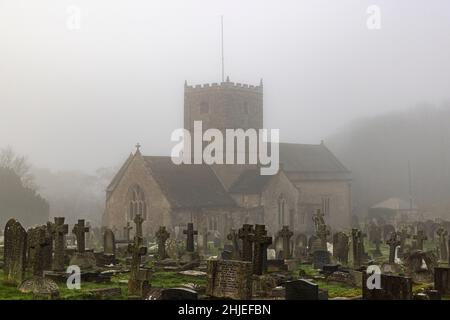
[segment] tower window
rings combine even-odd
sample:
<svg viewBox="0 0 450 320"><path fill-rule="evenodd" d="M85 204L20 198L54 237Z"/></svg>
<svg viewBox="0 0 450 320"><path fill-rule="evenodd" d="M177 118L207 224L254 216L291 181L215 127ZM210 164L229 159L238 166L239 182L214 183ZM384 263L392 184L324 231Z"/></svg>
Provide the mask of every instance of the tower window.
<svg viewBox="0 0 450 320"><path fill-rule="evenodd" d="M203 101L202 103L201 101L200 108L200 114L205 114L209 113L209 106L207 102Z"/></svg>

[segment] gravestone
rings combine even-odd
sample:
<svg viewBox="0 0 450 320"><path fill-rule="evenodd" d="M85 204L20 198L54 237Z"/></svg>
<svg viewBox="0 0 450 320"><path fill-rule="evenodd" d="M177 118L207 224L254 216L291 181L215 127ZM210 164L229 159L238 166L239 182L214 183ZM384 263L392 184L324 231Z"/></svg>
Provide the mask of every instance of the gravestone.
<svg viewBox="0 0 450 320"><path fill-rule="evenodd" d="M333 257L339 262L343 264L348 264L349 244L349 238L346 233L342 232L338 232L333 235Z"/></svg>
<svg viewBox="0 0 450 320"><path fill-rule="evenodd" d="M328 251L324 250L315 250L313 254L313 268L316 269L322 269L324 265L326 265L330 264L330 254Z"/></svg>
<svg viewBox="0 0 450 320"><path fill-rule="evenodd" d="M141 214L136 214L133 220L135 224L135 235L142 238L143 236L142 223L143 225L144 220Z"/></svg>
<svg viewBox="0 0 450 320"><path fill-rule="evenodd" d="M253 272L257 275L261 275L267 271L267 248L272 242L272 237L267 236L267 232L265 229L265 225L261 225L257 224L255 227L255 234L250 236L250 240L252 241L254 246L253 255Z"/></svg>
<svg viewBox="0 0 450 320"><path fill-rule="evenodd" d="M423 250L423 246L424 240L426 240L428 239L423 230L418 230L416 235L413 236L413 238L415 241L415 249L419 250Z"/></svg>
<svg viewBox="0 0 450 320"><path fill-rule="evenodd" d="M162 260L168 257L166 251L166 242L169 238L171 233L167 232L167 231L165 226L160 226L155 236L156 236L158 245L158 258Z"/></svg>
<svg viewBox="0 0 450 320"><path fill-rule="evenodd" d="M10 219L6 224L4 234L4 278L5 282L18 284L22 282L24 278L26 265L27 236L26 232L22 225L14 219Z"/></svg>
<svg viewBox="0 0 450 320"><path fill-rule="evenodd" d="M183 230L183 234L187 235L186 242L186 251L189 252L193 253L195 251L194 244L194 236L198 234L198 233L195 229L194 231L193 223L188 223L187 228L187 230Z"/></svg>
<svg viewBox="0 0 450 320"><path fill-rule="evenodd" d="M399 257L403 257L404 252L405 252L407 240L408 239L411 237L406 227L405 227L401 229L401 231L397 234L399 234L400 246L398 253Z"/></svg>
<svg viewBox="0 0 450 320"><path fill-rule="evenodd" d="M103 238L103 242L104 254L109 255L115 255L116 253L116 246L115 235L113 231L111 229L107 228L106 228L104 232Z"/></svg>
<svg viewBox="0 0 450 320"><path fill-rule="evenodd" d="M231 259L234 260L240 260L241 258L241 251L239 245L239 235L237 231L233 229L232 229L228 235L227 234L227 239L231 242L231 246L229 247L231 255Z"/></svg>
<svg viewBox="0 0 450 320"><path fill-rule="evenodd" d="M150 277L150 270L141 268L141 257L147 254L147 248L143 244L143 237L134 236L134 243L128 246L128 251L132 254L130 272L130 277L128 281L128 293L129 297L146 298L147 295L150 289L150 285L149 281Z"/></svg>
<svg viewBox="0 0 450 320"><path fill-rule="evenodd" d="M85 226L85 220L80 218L74 226L72 230L72 234L74 234L76 238L77 244L77 250L72 256L70 260L70 265L76 265L80 267L83 271L87 269L93 269L96 265L95 255L91 252L86 252L85 244L85 240L86 234L89 230L89 228Z"/></svg>
<svg viewBox="0 0 450 320"><path fill-rule="evenodd" d="M393 233L396 232L395 227L393 225L387 224L383 226L383 237L385 242L389 240L392 232Z"/></svg>
<svg viewBox="0 0 450 320"><path fill-rule="evenodd" d="M435 267L434 270L434 289L436 290L442 295L450 294L450 267Z"/></svg>
<svg viewBox="0 0 450 320"><path fill-rule="evenodd" d="M441 261L446 261L448 258L448 249L447 245L448 245L447 241L448 231L442 227L440 227L436 232L439 238L438 237L439 247L439 257Z"/></svg>
<svg viewBox="0 0 450 320"><path fill-rule="evenodd" d="M308 255L307 250L308 245L307 242L307 237L306 235L301 233L302 234L298 234L295 238L295 245L294 254L295 258L302 260L308 259L307 258Z"/></svg>
<svg viewBox="0 0 450 320"><path fill-rule="evenodd" d="M372 251L373 255L376 256L381 256L382 254L380 249L380 245L382 241L382 232L381 227L378 226L374 224L372 224L369 231L369 236L370 240L375 246L375 250Z"/></svg>
<svg viewBox="0 0 450 320"><path fill-rule="evenodd" d="M51 233L52 231L54 242L54 248L53 271L61 271L65 270L65 235L68 234L69 229L67 224L64 224L65 220L65 217L54 217L54 223L52 226Z"/></svg>
<svg viewBox="0 0 450 320"><path fill-rule="evenodd" d="M281 231L279 231L278 236L282 238L283 248L283 259L285 259L286 260L291 258L292 257L291 252L290 239L293 235L293 232L289 230L289 227L284 225Z"/></svg>
<svg viewBox="0 0 450 320"><path fill-rule="evenodd" d="M353 265L355 269L359 268L362 264L363 258L363 253L361 249L362 247L363 238L362 233L360 230L356 229L352 229L352 245L353 261Z"/></svg>
<svg viewBox="0 0 450 320"><path fill-rule="evenodd" d="M252 225L248 224L244 224L242 228L238 230L238 236L242 241L242 260L251 262L253 259L253 245L251 239L251 238L254 234L254 230Z"/></svg>
<svg viewBox="0 0 450 320"><path fill-rule="evenodd" d="M394 233L390 233L390 235L386 243L389 247L389 261L388 259L389 264L394 264L395 262L395 255L396 249L401 243L401 242L397 233L398 232L392 232Z"/></svg>
<svg viewBox="0 0 450 320"><path fill-rule="evenodd" d="M249 300L252 296L252 276L253 270L252 263L246 261L224 260L208 260L208 269L207 274L208 274L206 294L212 297L219 298L225 298L241 300Z"/></svg>
<svg viewBox="0 0 450 320"><path fill-rule="evenodd" d="M314 222L315 227L316 235L320 240L320 246L319 250L326 250L327 248L327 238L330 234L330 232L326 225L324 220L324 216L323 212L319 209L317 209L315 214L312 218Z"/></svg>
<svg viewBox="0 0 450 320"><path fill-rule="evenodd" d="M387 274L380 274L381 280L381 289L369 289L367 285L367 278L370 276L365 272L363 272L362 290L363 296L363 300L413 300L412 287L413 283L411 277L406 277Z"/></svg>
<svg viewBox="0 0 450 320"><path fill-rule="evenodd" d="M160 300L198 300L198 293L194 290L186 288L166 288L168 289L163 289L161 292Z"/></svg>
<svg viewBox="0 0 450 320"><path fill-rule="evenodd" d="M201 232L201 247L203 255L208 255L208 236L212 234L211 233L206 227L204 227Z"/></svg>
<svg viewBox="0 0 450 320"><path fill-rule="evenodd" d="M319 286L307 280L301 279L290 281L285 282L285 300L319 300Z"/></svg>
<svg viewBox="0 0 450 320"><path fill-rule="evenodd" d="M31 228L28 231L28 248L29 266L31 267L33 275L36 276L42 277L44 269L47 267L49 257L48 259L47 255L52 252L47 249L52 246L52 242L48 235L47 226L44 225Z"/></svg>

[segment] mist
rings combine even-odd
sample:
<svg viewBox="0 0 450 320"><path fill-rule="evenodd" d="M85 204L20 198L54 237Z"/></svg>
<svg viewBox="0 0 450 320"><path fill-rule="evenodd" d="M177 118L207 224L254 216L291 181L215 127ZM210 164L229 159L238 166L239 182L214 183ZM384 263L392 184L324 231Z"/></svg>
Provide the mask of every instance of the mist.
<svg viewBox="0 0 450 320"><path fill-rule="evenodd" d="M0 8L0 146L12 146L18 153L27 155L34 166L56 170L79 170L92 173L98 168L117 166L126 158L136 142L140 142L144 153L150 155L169 155L171 146L170 135L174 129L182 127L184 80L193 85L221 81L221 57L220 16L224 15L225 73L232 81L255 84L264 79L265 127L280 129L281 141L305 143L318 143L338 132L353 120L402 109L423 102L438 104L449 99L450 69L450 9L448 1L376 1L381 11L381 30L367 29L367 8L373 1L255 1L134 1L132 5L125 1L32 1L2 0ZM80 10L80 29L72 30L67 25L72 5Z"/></svg>

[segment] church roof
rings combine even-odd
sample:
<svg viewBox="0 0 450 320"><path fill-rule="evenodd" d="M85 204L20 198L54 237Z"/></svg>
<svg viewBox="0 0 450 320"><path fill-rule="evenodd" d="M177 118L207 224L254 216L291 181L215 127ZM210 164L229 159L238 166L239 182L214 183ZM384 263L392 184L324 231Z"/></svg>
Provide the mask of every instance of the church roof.
<svg viewBox="0 0 450 320"><path fill-rule="evenodd" d="M410 202L400 198L390 198L377 204L371 207L372 208L379 208L395 210L410 210L411 208ZM413 202L412 207L412 209L416 211L417 207Z"/></svg>
<svg viewBox="0 0 450 320"><path fill-rule="evenodd" d="M343 172L348 173L349 171L334 155L323 143L318 145L306 144L280 143L279 148L280 162L285 172L320 172L324 173L331 172Z"/></svg>
<svg viewBox="0 0 450 320"><path fill-rule="evenodd" d="M171 157L157 156L144 156L144 160L149 167L153 176L163 191L172 206L179 208L194 208L217 207L233 207L237 205L227 192L209 165L201 164L193 164L189 165L185 164L177 165L173 163Z"/></svg>
<svg viewBox="0 0 450 320"><path fill-rule="evenodd" d="M260 169L251 169L243 172L235 182L231 186L229 190L230 193L255 194L260 194L264 188L273 176L269 175L260 175Z"/></svg>

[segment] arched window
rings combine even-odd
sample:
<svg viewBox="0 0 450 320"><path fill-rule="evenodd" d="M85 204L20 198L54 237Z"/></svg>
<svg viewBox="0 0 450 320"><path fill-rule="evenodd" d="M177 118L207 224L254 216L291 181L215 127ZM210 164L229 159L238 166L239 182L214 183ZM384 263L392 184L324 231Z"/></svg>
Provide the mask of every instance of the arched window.
<svg viewBox="0 0 450 320"><path fill-rule="evenodd" d="M278 220L279 228L280 230L283 226L285 222L285 210L286 202L282 194L281 194L278 199Z"/></svg>
<svg viewBox="0 0 450 320"><path fill-rule="evenodd" d="M132 221L136 215L136 214L140 214L143 218L145 221L147 218L147 205L145 199L145 195L142 189L139 185L134 185L129 189L128 198L129 207L128 214L128 221Z"/></svg>

